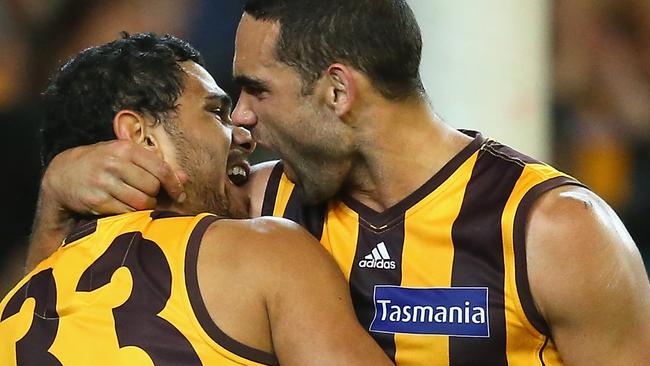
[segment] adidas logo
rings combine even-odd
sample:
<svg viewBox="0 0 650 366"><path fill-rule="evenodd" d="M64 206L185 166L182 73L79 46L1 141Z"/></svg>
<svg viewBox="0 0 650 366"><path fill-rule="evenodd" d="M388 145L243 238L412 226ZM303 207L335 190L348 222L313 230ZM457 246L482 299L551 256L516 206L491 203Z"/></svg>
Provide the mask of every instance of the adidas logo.
<svg viewBox="0 0 650 366"><path fill-rule="evenodd" d="M371 253L367 255L363 259L359 261L359 267L364 268L391 269L396 269L396 262L391 259L384 242L380 242L375 248L373 248Z"/></svg>

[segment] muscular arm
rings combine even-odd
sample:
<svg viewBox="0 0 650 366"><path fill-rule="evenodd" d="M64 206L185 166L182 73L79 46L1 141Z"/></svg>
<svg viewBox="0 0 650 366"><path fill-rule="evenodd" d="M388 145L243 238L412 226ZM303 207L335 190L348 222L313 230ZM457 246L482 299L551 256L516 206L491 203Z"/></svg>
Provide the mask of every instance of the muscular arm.
<svg viewBox="0 0 650 366"><path fill-rule="evenodd" d="M555 341L562 357L567 365L641 365L650 364L650 285L638 249L621 222L609 206L594 194L583 188L570 187L554 190L542 197L531 214L527 231L527 259L531 290L537 306L549 324Z"/></svg>
<svg viewBox="0 0 650 366"><path fill-rule="evenodd" d="M255 220L217 222L206 235L201 245L198 267L198 278L204 302L216 324L227 334L240 342L258 349L274 352L282 365L340 365L371 366L390 365L389 359L359 324L354 314L347 284L339 269L325 250L303 229L287 220L272 218L260 218Z"/></svg>
<svg viewBox="0 0 650 366"><path fill-rule="evenodd" d="M31 270L37 263L51 254L61 243L74 221L73 217L77 214L87 215L94 214L116 214L143 209L153 208L156 203L156 197L162 186L174 200L183 194L181 179L156 154L134 143L123 139L70 149L60 154L50 163L41 183L41 189L38 208L31 236L27 262L27 271Z"/></svg>
<svg viewBox="0 0 650 366"><path fill-rule="evenodd" d="M77 215L98 215L119 214L135 210L150 209L155 207L157 195L161 187L174 199L182 200L183 191L182 182L184 178L180 172L173 172L169 166L155 154L138 145L124 139L69 149L60 154L51 162L42 180L38 208L31 235L26 267L28 271L49 255L59 246L74 223L73 217ZM249 191L251 216L256 217L260 215L262 207L266 185L273 167L277 162L266 162L254 166L247 187Z"/></svg>

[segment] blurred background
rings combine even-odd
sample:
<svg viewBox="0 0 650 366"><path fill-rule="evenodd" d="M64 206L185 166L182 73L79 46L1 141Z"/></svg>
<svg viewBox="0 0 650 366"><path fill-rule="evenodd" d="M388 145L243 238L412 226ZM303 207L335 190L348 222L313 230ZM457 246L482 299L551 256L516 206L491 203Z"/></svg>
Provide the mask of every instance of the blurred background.
<svg viewBox="0 0 650 366"><path fill-rule="evenodd" d="M423 32L424 43L422 76L434 107L441 117L454 127L474 129L552 164L583 181L612 205L622 218L645 257L646 269L650 260L650 145L650 0L469 0L452 2L447 0L410 0ZM28 236L35 209L41 170L39 154L40 93L47 83L48 77L66 60L84 48L115 39L120 31L170 33L186 39L203 53L209 70L220 85L236 99L237 92L230 79L236 27L242 8L240 0L0 0L0 163L4 171L0 185L4 206L0 213L0 297L20 278ZM271 158L270 153L259 150L253 159L259 161Z"/></svg>

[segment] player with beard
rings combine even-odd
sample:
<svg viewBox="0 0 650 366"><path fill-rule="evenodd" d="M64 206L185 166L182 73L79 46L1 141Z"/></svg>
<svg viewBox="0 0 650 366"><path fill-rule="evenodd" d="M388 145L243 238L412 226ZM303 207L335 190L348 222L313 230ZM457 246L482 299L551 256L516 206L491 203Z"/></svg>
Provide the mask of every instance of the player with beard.
<svg viewBox="0 0 650 366"><path fill-rule="evenodd" d="M158 37L152 34L125 35L120 40L85 50L70 61L54 76L45 93L44 157L46 163L63 149L118 138L137 145L186 175L185 196L181 203L158 194L155 209L99 218L78 219L59 249L39 264L0 303L0 365L203 365L389 365L389 360L356 321L344 278L322 247L297 225L282 219L233 220L228 218L247 216L247 196L242 189L231 182L226 172L247 170L246 156L255 148L248 132L230 124L230 100L203 67L200 55L188 44L171 36ZM147 172L133 171L132 180Z"/></svg>

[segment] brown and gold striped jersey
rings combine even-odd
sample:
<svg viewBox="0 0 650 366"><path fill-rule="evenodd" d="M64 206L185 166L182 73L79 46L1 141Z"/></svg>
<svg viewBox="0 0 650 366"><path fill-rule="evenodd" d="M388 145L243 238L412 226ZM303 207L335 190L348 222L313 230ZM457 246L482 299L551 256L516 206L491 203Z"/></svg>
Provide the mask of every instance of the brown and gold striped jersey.
<svg viewBox="0 0 650 366"><path fill-rule="evenodd" d="M227 336L212 322L199 292L196 267L200 242L207 227L218 218L214 215L182 216L164 212L141 211L97 220L78 226L59 249L24 278L0 303L0 365L269 365L278 363L272 355L248 347Z"/></svg>
<svg viewBox="0 0 650 366"><path fill-rule="evenodd" d="M303 205L298 192L283 173L281 162L273 168L266 191L261 214L286 217L306 227L332 255L348 280L357 316L360 321L398 366L523 365L562 365L547 325L534 306L527 278L525 236L526 218L532 204L541 194L559 186L581 183L549 166L532 159L475 132L463 131L474 140L422 186L396 205L382 212L376 212L348 196L315 206Z"/></svg>

